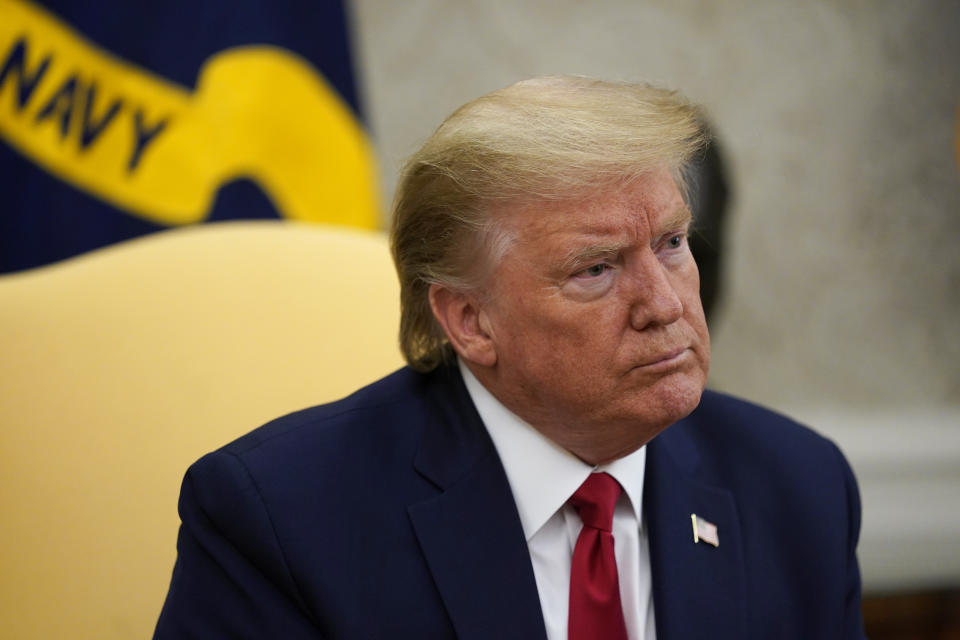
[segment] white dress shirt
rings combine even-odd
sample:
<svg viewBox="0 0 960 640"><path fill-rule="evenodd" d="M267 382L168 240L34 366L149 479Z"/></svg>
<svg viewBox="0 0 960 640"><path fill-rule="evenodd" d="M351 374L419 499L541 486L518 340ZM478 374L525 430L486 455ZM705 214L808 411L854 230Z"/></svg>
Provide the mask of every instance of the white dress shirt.
<svg viewBox="0 0 960 640"><path fill-rule="evenodd" d="M613 476L624 489L615 507L613 528L620 592L627 632L629 640L655 640L655 627L651 581L648 539L642 516L642 500L646 450L645 446L623 458L595 467L587 464L543 435L505 407L478 380L461 361L459 366L470 396L493 441L505 470L517 507L530 554L549 640L567 640L567 630L570 572L574 547L582 525L580 518L567 501L592 472L606 472Z"/></svg>

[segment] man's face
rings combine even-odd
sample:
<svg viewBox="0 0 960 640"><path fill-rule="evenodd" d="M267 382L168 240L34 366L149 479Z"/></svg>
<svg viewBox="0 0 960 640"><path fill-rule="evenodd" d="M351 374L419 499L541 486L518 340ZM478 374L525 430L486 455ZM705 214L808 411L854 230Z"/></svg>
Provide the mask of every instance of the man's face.
<svg viewBox="0 0 960 640"><path fill-rule="evenodd" d="M497 359L491 368L474 368L481 380L501 402L546 435L590 463L598 463L626 455L696 408L706 382L710 356L709 338L699 295L699 274L686 240L691 217L675 182L667 171L653 173L621 190L582 201L542 202L510 208L498 214L505 230L515 238L511 248L494 268L481 303L481 321L489 334Z"/></svg>

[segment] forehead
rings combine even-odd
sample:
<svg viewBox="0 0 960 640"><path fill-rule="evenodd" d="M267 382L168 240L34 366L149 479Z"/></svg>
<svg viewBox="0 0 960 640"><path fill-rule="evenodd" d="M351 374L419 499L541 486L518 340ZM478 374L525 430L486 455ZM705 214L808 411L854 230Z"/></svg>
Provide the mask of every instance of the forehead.
<svg viewBox="0 0 960 640"><path fill-rule="evenodd" d="M627 236L639 239L654 237L660 233L684 227L690 223L691 214L674 179L667 170L648 174L628 184L575 198L551 201L534 201L506 207L500 212L499 219L517 241L538 242L585 236Z"/></svg>

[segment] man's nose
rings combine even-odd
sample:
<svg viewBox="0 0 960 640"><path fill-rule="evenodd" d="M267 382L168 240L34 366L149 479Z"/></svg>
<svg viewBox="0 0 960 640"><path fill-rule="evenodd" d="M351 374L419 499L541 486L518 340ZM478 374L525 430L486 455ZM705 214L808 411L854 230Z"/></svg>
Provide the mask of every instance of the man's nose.
<svg viewBox="0 0 960 640"><path fill-rule="evenodd" d="M653 326L662 326L672 324L683 316L683 303L675 288L670 273L651 250L638 258L633 275L633 286L631 290L630 323L638 331Z"/></svg>

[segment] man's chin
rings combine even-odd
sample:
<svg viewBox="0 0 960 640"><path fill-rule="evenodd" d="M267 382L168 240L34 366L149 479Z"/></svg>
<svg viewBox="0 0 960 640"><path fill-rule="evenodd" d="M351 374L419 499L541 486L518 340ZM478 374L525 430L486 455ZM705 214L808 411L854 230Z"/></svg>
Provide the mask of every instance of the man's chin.
<svg viewBox="0 0 960 640"><path fill-rule="evenodd" d="M705 377L695 374L671 376L662 380L650 390L647 395L645 411L651 422L655 422L661 425L661 430L686 417L699 405L705 385Z"/></svg>

